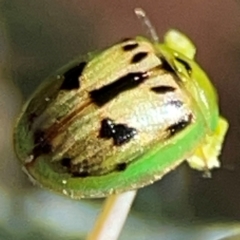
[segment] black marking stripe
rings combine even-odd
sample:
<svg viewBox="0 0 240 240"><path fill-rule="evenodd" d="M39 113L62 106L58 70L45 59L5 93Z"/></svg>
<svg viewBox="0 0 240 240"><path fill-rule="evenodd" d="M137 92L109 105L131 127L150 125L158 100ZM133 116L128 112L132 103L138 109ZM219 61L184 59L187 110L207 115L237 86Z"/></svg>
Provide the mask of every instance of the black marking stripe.
<svg viewBox="0 0 240 240"><path fill-rule="evenodd" d="M136 54L132 57L131 62L133 64L138 63L143 60L143 59L147 57L148 53L149 52L140 52Z"/></svg>
<svg viewBox="0 0 240 240"><path fill-rule="evenodd" d="M121 93L128 90L132 89L136 87L145 81L148 77L148 73L146 72L132 72L134 73L129 73L113 82L98 89L94 90L89 93L91 98L96 105L101 106L102 106L112 99L114 98Z"/></svg>
<svg viewBox="0 0 240 240"><path fill-rule="evenodd" d="M32 153L35 159L41 155L43 154L47 154L51 153L52 149L52 147L48 141L46 140L46 136L44 131L40 130L36 130L34 134L34 141L35 147L34 145L33 151Z"/></svg>
<svg viewBox="0 0 240 240"><path fill-rule="evenodd" d="M175 88L171 86L167 86L161 85L163 86L152 87L151 90L156 93L160 94L164 94L168 92L172 92L175 91Z"/></svg>
<svg viewBox="0 0 240 240"><path fill-rule="evenodd" d="M140 45L137 43L130 43L122 47L124 51L130 51L138 47Z"/></svg>
<svg viewBox="0 0 240 240"><path fill-rule="evenodd" d="M175 58L175 59L182 64L183 64L189 74L191 74L192 70L192 69L189 63L178 57Z"/></svg>
<svg viewBox="0 0 240 240"><path fill-rule="evenodd" d="M160 59L162 63L161 65L163 69L167 71L167 72L174 73L175 75L176 72L173 67L169 64L165 58L161 57L160 58Z"/></svg>
<svg viewBox="0 0 240 240"><path fill-rule="evenodd" d="M87 63L85 62L81 62L80 64L70 69L65 73L64 74L64 79L60 88L60 90L69 90L78 89L80 86L80 79L79 79Z"/></svg>
<svg viewBox="0 0 240 240"><path fill-rule="evenodd" d="M134 128L129 127L125 124L115 124L111 119L107 118L106 118L102 120L101 125L100 131L99 133L99 137L102 138L108 139L113 138L114 144L115 146L119 146L124 144L128 142L137 134L137 130Z"/></svg>
<svg viewBox="0 0 240 240"><path fill-rule="evenodd" d="M183 119L178 122L173 124L167 128L167 130L170 134L171 137L184 129L192 122L192 115L190 114L187 119Z"/></svg>

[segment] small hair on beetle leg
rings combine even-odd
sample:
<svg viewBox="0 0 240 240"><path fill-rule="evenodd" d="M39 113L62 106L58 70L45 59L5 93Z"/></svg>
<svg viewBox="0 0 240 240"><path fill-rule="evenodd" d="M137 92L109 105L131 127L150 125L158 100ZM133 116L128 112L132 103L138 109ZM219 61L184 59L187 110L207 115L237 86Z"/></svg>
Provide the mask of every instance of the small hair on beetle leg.
<svg viewBox="0 0 240 240"><path fill-rule="evenodd" d="M150 34L151 39L152 37L153 42L159 42L159 38L154 27L153 26L151 22L147 16L145 12L142 8L135 8L134 11L136 15L142 22L146 27Z"/></svg>

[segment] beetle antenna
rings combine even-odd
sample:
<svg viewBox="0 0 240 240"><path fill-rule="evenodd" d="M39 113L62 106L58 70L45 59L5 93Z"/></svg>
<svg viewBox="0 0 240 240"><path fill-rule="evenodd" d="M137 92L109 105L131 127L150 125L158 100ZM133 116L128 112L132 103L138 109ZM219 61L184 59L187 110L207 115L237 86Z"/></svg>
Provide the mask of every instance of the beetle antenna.
<svg viewBox="0 0 240 240"><path fill-rule="evenodd" d="M145 12L142 8L136 8L134 11L136 15L142 22L146 27L149 32L151 37L154 42L159 42L159 38L154 27L153 26L151 22L147 16Z"/></svg>

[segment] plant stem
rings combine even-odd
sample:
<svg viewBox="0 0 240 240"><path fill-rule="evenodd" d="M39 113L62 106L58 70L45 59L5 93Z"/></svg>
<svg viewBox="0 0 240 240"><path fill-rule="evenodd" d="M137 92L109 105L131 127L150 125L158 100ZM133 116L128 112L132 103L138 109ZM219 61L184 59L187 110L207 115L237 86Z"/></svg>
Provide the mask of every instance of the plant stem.
<svg viewBox="0 0 240 240"><path fill-rule="evenodd" d="M107 198L100 215L98 218L92 231L88 237L87 240L114 240L118 239L119 236L122 228L126 219L131 206L134 199L137 191L135 190L136 191L131 191L120 194L117 194L111 195Z"/></svg>

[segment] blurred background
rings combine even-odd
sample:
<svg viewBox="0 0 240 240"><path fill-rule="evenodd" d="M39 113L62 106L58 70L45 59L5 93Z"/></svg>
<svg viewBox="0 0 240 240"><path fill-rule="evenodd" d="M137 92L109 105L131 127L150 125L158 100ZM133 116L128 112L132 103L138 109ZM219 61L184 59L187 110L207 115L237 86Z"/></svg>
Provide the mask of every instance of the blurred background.
<svg viewBox="0 0 240 240"><path fill-rule="evenodd" d="M139 35L146 35L145 29L134 14L133 9L140 6L146 11L161 38L169 28L176 28L187 34L198 47L197 59L209 75L219 92L222 114L230 121L230 129L228 133L221 158L222 168L214 171L211 179L204 179L200 173L190 169L184 164L154 184L139 191L121 235L120 239L133 240L153 239L160 240L193 240L240 239L240 132L239 128L240 110L240 1L234 0L221 1L217 0L188 1L172 0L143 0L87 0L0 0L0 166L0 240L31 239L40 240L83 239L92 227L102 205L102 200L75 201L33 186L21 170L20 165L14 154L12 142L12 131L15 119L21 108L23 102L48 75L77 56L94 50L104 48L124 38Z"/></svg>

